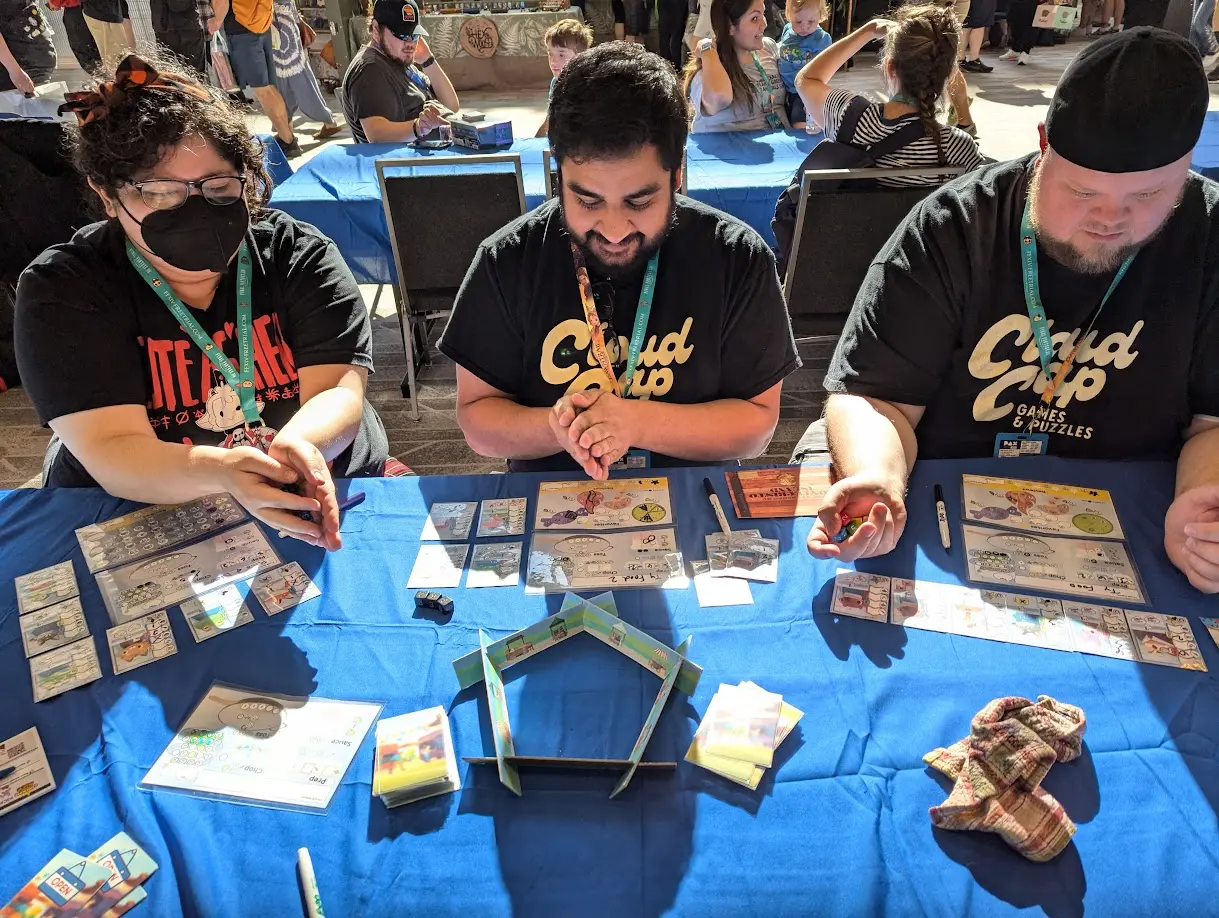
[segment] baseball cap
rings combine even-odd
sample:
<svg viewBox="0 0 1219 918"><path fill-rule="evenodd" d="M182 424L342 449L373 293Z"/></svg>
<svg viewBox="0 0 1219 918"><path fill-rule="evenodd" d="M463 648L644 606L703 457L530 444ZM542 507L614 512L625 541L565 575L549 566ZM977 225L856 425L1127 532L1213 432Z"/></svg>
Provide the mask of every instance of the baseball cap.
<svg viewBox="0 0 1219 918"><path fill-rule="evenodd" d="M1080 52L1064 72L1051 101L1045 123L1047 143L1058 154L1083 168L1106 173L1130 173L1157 169L1183 158L1198 142L1209 101L1208 83L1199 54L1189 41L1174 33L1152 27L1138 27L1096 40Z"/></svg>
<svg viewBox="0 0 1219 918"><path fill-rule="evenodd" d="M428 33L421 25L421 13L416 0L376 0L373 7L373 19L401 40L409 40L417 36L427 37Z"/></svg>

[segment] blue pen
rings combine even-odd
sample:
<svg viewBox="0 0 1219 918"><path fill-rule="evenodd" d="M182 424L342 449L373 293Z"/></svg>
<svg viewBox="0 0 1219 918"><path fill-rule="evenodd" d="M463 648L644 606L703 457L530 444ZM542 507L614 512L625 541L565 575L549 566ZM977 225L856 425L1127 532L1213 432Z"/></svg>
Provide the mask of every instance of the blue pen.
<svg viewBox="0 0 1219 918"><path fill-rule="evenodd" d="M340 512L345 511L359 505L364 501L366 496L365 492L356 492L340 502L338 508Z"/></svg>

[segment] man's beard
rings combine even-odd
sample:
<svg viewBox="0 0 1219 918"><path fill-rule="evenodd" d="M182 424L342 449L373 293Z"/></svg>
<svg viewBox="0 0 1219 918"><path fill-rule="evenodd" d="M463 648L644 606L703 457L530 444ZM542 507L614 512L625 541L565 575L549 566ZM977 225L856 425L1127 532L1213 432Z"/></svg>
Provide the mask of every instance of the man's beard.
<svg viewBox="0 0 1219 918"><path fill-rule="evenodd" d="M581 252L590 271L611 281L621 282L632 280L638 275L646 263L662 246L676 222L676 195L672 192L669 216L663 228L654 237L648 238L638 231L620 242L639 242L636 253L627 264L607 264L598 257L589 243L594 238L608 245L614 244L593 229L583 236L576 233L568 223L560 194L560 214L564 227Z"/></svg>
<svg viewBox="0 0 1219 918"><path fill-rule="evenodd" d="M1075 272L1092 275L1103 275L1112 273L1127 259L1152 242L1159 236L1171 218L1184 193L1184 185L1177 202L1164 219L1147 237L1136 243L1102 247L1089 252L1082 251L1069 241L1051 236L1045 228L1040 225L1038 210L1040 187L1040 168L1033 172L1028 192L1030 207L1030 221L1036 234L1038 244L1054 261Z"/></svg>

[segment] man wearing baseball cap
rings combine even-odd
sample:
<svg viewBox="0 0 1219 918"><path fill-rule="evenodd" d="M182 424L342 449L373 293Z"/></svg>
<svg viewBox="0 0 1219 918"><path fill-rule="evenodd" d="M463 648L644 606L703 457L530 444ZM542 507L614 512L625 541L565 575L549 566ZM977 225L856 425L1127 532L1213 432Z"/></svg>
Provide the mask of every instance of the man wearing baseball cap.
<svg viewBox="0 0 1219 918"><path fill-rule="evenodd" d="M1165 547L1173 563L1203 592L1219 592L1219 187L1188 170L1209 101L1207 82L1197 51L1181 36L1144 26L1094 41L1067 68L1051 102L1037 155L986 167L955 180L917 205L875 259L864 280L825 380L827 438L839 478L808 541L813 555L847 560L886 553L894 547L905 525L905 484L916 457L955 458L1046 454L1067 457L1177 460L1176 497L1165 518ZM868 520L842 544L833 543L841 513Z"/></svg>
<svg viewBox="0 0 1219 918"><path fill-rule="evenodd" d="M415 0L375 0L370 27L369 43L356 54L345 75L343 83L343 105L345 117L357 142L410 142L427 137L459 109L459 99L448 77L432 55L425 40L427 32L421 25L421 13Z"/></svg>

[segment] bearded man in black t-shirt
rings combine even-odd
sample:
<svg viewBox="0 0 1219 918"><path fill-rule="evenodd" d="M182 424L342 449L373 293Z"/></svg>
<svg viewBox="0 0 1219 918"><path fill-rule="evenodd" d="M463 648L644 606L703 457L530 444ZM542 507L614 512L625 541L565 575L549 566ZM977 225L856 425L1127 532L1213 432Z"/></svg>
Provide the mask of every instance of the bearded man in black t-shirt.
<svg viewBox="0 0 1219 918"><path fill-rule="evenodd" d="M459 292L439 349L457 363L457 418L469 445L482 455L508 459L512 470L582 470L599 480L625 455L627 467L703 464L757 456L765 450L777 424L782 380L799 365L772 253L755 231L737 219L677 194L688 127L686 104L670 64L637 45L610 42L575 58L557 78L549 110L549 139L560 170L560 194L483 242Z"/></svg>
<svg viewBox="0 0 1219 918"><path fill-rule="evenodd" d="M1106 459L1177 458L1177 494L1165 520L1165 547L1170 558L1200 591L1219 592L1219 221L1219 186L1188 171L1210 97L1199 57L1186 40L1158 29L1138 28L1095 41L1066 69L1049 108L1039 155L987 167L951 183L915 207L877 257L865 278L825 381L827 439L840 477L808 542L813 555L847 560L886 553L894 547L906 522L903 495L914 457L955 458L1037 453ZM832 543L842 513L869 520L841 545Z"/></svg>

